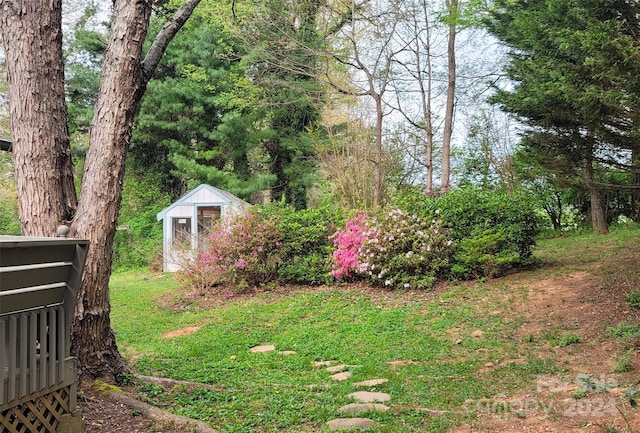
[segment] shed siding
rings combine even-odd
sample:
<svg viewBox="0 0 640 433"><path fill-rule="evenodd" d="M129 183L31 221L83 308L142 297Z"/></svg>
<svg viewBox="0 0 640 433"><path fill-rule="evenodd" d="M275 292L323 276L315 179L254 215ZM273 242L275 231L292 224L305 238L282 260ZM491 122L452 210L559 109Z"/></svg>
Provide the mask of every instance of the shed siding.
<svg viewBox="0 0 640 433"><path fill-rule="evenodd" d="M205 203L220 202L218 203L228 202L228 200L221 196L211 191L204 189L200 189L202 190L197 191L191 196L185 202L194 203Z"/></svg>
<svg viewBox="0 0 640 433"><path fill-rule="evenodd" d="M172 209L168 211L166 216L169 218L178 217L193 217L194 213L194 207L190 205L188 206L177 206Z"/></svg>

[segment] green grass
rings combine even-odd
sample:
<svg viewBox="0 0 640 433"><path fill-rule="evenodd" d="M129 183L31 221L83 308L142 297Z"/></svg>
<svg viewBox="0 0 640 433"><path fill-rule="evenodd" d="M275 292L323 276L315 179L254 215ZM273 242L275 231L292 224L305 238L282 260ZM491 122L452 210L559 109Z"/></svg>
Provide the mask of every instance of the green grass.
<svg viewBox="0 0 640 433"><path fill-rule="evenodd" d="M489 398L501 389L517 388L537 375L554 371L553 362L537 358L531 347L522 349L513 334L518 322L505 320L501 314L484 312L506 309L504 289L485 287L472 288L456 287L430 302L396 302L403 298L399 293L396 300L373 300L358 290L339 289L301 292L276 298L265 296L232 299L216 309L204 310L188 309L178 312L160 307L156 299L177 288L171 277L149 278L140 273L123 273L112 277L112 319L120 347L139 373L213 385L219 390L179 387L168 391L146 384L143 397L176 413L207 421L222 432L250 431L279 432L323 431L326 422L338 416L337 409L351 401L345 396L354 391L352 382L385 377L388 382L374 389L391 394L394 410L381 414L368 414L382 426L370 431L389 432L444 431L467 415L459 414L468 401ZM350 365L353 375L346 383L333 382L325 368L313 368L312 362L329 360ZM507 365L498 369L501 380L479 370L489 361L527 357L527 363ZM161 338L166 331L202 324L200 330L191 335L169 339ZM249 353L250 347L273 343L278 351L266 353ZM452 411L449 415L434 417L424 414L424 409ZM412 360L407 365L390 365L389 361ZM291 349L297 354L285 356L277 352ZM481 338L470 336L474 330L484 331Z"/></svg>
<svg viewBox="0 0 640 433"><path fill-rule="evenodd" d="M373 389L391 394L390 411L365 415L381 423L369 432L443 432L474 417L467 409L474 402L535 387L535 377L559 371L553 360L542 357L537 346L550 343L563 347L581 342L580 335L556 331L542 335L542 339L517 337L520 320L508 314L510 304L526 301L526 288L514 290L493 282L452 287L434 297L405 297L401 292L379 297L343 286L328 290L308 289L287 294L235 297L211 309L163 307L159 299L170 299L180 290L170 274L154 278L140 271L113 275L111 282L112 321L121 351L139 373L211 385L207 387L178 386L168 390L152 384L143 385L140 397L181 415L204 420L223 433L255 431L293 433L329 431L325 422L340 416L336 409L352 401L345 396L354 391L353 382L381 378L389 380ZM621 251L639 243L638 229L618 230L606 238L590 235L541 241L536 252L546 265L530 272L530 279L602 261L608 251ZM346 382L334 382L325 368L313 368L312 362L326 360L349 365L353 375ZM190 326L202 326L196 333L165 340L163 333ZM251 346L275 344L275 352L249 353ZM296 354L284 356L277 351L295 350ZM444 411L435 417L424 409ZM391 366L389 361L413 361Z"/></svg>

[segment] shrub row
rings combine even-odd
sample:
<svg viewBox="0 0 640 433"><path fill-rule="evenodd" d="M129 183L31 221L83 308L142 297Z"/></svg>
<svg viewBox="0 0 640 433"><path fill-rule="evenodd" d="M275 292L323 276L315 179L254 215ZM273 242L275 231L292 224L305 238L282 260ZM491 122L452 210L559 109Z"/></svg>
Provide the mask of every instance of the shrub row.
<svg viewBox="0 0 640 433"><path fill-rule="evenodd" d="M330 237L344 221L341 212L329 208L296 210L290 206L275 204L255 206L242 215L219 221L212 231L209 246L199 253L197 262L177 274L178 279L184 283L201 292L215 286L221 286L230 293L243 291L256 286L268 287L284 283L309 284L313 285L330 283L332 279L331 270L331 254L333 249Z"/></svg>
<svg viewBox="0 0 640 433"><path fill-rule="evenodd" d="M347 218L344 213L331 208L311 209L299 211L284 205L255 206L246 214L230 220L220 221L213 231L209 245L200 255L197 264L178 274L183 282L204 291L217 285L227 290L240 291L257 286L276 286L283 283L326 284L336 280L364 279L373 285L390 289L395 288L429 289L438 280L497 276L531 261L532 249L540 224L527 196L465 187L440 197L425 197L418 193L404 194L388 207L376 213L356 213Z"/></svg>

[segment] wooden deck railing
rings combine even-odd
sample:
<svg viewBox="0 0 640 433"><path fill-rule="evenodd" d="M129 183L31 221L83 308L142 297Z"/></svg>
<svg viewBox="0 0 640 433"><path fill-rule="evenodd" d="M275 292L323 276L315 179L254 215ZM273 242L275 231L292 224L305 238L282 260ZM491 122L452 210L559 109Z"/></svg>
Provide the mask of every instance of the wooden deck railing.
<svg viewBox="0 0 640 433"><path fill-rule="evenodd" d="M76 394L75 361L70 355L70 327L88 245L88 241L60 238L39 238L0 236L0 433L55 433L62 414L75 412Z"/></svg>

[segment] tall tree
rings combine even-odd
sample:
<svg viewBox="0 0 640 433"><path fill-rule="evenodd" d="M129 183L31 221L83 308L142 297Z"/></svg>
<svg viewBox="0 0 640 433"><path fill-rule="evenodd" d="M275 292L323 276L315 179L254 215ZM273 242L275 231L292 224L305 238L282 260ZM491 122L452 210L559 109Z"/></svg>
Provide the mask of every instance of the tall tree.
<svg viewBox="0 0 640 433"><path fill-rule="evenodd" d="M14 146L13 157L19 201L19 212L24 235L54 236L58 224L70 224L71 236L88 239L91 243L84 272L72 330L72 352L78 357L80 373L84 378L99 377L117 379L126 367L118 351L110 325L108 283L111 270L113 241L122 189L125 162L136 110L150 78L168 44L192 13L200 0L186 0L167 21L143 58L143 49L153 5L151 0L115 0L109 37L104 56L100 86L91 129L79 201L76 197L67 126L67 111L65 103L62 41L61 0L51 0L47 2L26 2L14 0L0 0L0 29L6 53L10 108Z"/></svg>
<svg viewBox="0 0 640 433"><path fill-rule="evenodd" d="M629 157L624 155L637 149L638 114L640 105L638 77L640 73L638 34L639 3L625 1L579 0L498 0L489 29L510 47L510 62L506 71L515 86L499 90L493 100L506 110L519 116L530 128L524 144L546 150L536 155L552 155L581 167L584 184L589 190L593 228L602 234L608 231L602 201L603 186L598 181L596 167L630 167Z"/></svg>
<svg viewBox="0 0 640 433"><path fill-rule="evenodd" d="M324 99L319 80L319 58L318 47L322 38L317 25L326 2L317 0L288 1L284 0L270 0L256 3L237 3L234 24L238 37L243 41L245 54L243 58L248 78L253 85L252 100L255 115L254 130L259 137L261 146L268 158L269 170L275 179L270 188L270 195L273 200L283 200L299 209L307 206L307 192L313 181L316 172L314 142L320 122L320 112Z"/></svg>
<svg viewBox="0 0 640 433"><path fill-rule="evenodd" d="M450 190L451 154L451 142L453 130L456 84L457 77L456 60L456 43L457 23L460 12L459 0L445 0L445 5L448 15L448 28L447 67L447 88L443 137L442 148L441 171L441 193L446 193Z"/></svg>
<svg viewBox="0 0 640 433"><path fill-rule="evenodd" d="M383 144L384 120L392 110L385 100L385 95L389 90L398 54L404 50L406 43L396 44L397 28L401 21L402 9L398 2L349 2L339 2L334 12L333 21L342 23L339 31L332 35L328 49L330 59L338 63L338 68L333 68L333 62L327 62L326 75L330 84L341 93L352 96L369 98L375 109L374 136L374 189L373 206L382 205L384 197ZM345 81L344 75L336 76L336 71L347 72L349 79Z"/></svg>

